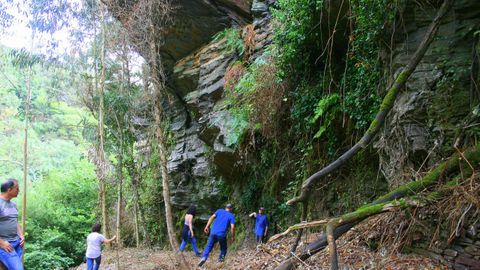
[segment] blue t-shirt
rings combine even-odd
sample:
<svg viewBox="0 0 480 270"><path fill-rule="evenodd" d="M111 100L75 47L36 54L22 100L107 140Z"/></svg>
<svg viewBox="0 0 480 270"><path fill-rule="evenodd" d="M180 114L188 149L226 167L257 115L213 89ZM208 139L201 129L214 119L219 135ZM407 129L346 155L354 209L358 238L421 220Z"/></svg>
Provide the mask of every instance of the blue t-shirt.
<svg viewBox="0 0 480 270"><path fill-rule="evenodd" d="M234 224L234 219L235 215L230 212L223 209L219 209L214 213L216 217L213 224L211 228L211 234L221 236L226 236L230 224Z"/></svg>
<svg viewBox="0 0 480 270"><path fill-rule="evenodd" d="M256 217L255 230L255 234L258 236L263 236L265 232L265 230L268 225L268 220L266 215L261 214L257 214Z"/></svg>

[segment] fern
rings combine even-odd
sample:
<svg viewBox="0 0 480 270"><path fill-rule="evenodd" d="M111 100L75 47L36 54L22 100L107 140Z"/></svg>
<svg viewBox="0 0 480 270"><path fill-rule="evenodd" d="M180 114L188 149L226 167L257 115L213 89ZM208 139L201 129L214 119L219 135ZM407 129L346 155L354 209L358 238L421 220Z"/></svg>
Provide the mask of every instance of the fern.
<svg viewBox="0 0 480 270"><path fill-rule="evenodd" d="M321 123L319 129L314 136L314 138L320 138L328 129L331 125L336 115L341 109L339 105L340 100L340 96L336 93L327 95L319 100L314 111L314 115L311 118L309 122L313 125L321 118Z"/></svg>
<svg viewBox="0 0 480 270"><path fill-rule="evenodd" d="M231 53L236 52L241 57L244 53L245 47L243 39L241 37L241 33L239 29L233 28L227 28L220 32L219 32L213 36L213 42L217 42L223 39L227 40L226 41L225 48L225 52L227 53Z"/></svg>

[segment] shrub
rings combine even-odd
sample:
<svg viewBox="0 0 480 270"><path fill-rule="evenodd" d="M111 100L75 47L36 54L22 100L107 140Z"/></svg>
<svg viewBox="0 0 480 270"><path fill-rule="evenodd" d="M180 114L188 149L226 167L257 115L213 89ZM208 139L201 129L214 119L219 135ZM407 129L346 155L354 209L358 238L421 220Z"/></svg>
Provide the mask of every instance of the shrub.
<svg viewBox="0 0 480 270"><path fill-rule="evenodd" d="M236 28L227 28L220 32L219 32L213 36L213 41L216 42L221 41L219 40L225 39L225 52L228 53L234 53L234 52L238 53L238 55L242 56L244 52L245 48L243 40L241 36L240 30Z"/></svg>

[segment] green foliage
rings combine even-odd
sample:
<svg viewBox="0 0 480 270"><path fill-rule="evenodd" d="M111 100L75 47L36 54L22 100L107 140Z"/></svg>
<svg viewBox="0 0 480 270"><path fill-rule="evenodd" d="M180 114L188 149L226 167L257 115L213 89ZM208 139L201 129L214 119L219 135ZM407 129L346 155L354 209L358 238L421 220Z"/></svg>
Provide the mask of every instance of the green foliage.
<svg viewBox="0 0 480 270"><path fill-rule="evenodd" d="M87 126L96 124L85 111L74 105L78 102L73 87L75 77L71 77L68 71L39 57L32 61L28 53L14 52L1 48L0 52L3 80L0 81L0 155L0 179L11 177L23 179L23 152L18 150L23 147L24 125L23 105L25 98L26 76L30 76L32 94L30 115L28 180L30 180L27 190L28 194L26 236L26 247L25 264L28 269L65 269L81 262L85 251L85 237L95 219L94 209L96 205L96 183L94 169L86 155L86 143L82 136L83 130ZM19 210L23 206L20 201Z"/></svg>
<svg viewBox="0 0 480 270"><path fill-rule="evenodd" d="M319 20L320 11L323 5L323 0L280 0L276 2L276 6L272 11L272 15L274 19L274 42L277 46L278 52L278 61L280 68L281 77L287 77L292 75L299 76L306 74L320 53L320 43L321 41L319 29L317 24Z"/></svg>
<svg viewBox="0 0 480 270"><path fill-rule="evenodd" d="M28 269L65 269L70 266L74 265L75 262L64 253L60 248L56 247L47 247L35 243L27 245L25 256L25 267L28 267Z"/></svg>
<svg viewBox="0 0 480 270"><path fill-rule="evenodd" d="M284 125L282 132L268 141L255 133L258 115L254 108L251 97L258 96L261 86L257 78L261 66L253 62L233 89L226 89L232 114L245 123L237 134L245 134L250 130L254 139L255 152L248 156L248 169L246 179L241 188L240 204L245 207L256 205L271 205L271 214L282 219L293 214L284 202L295 195L303 181L338 154L339 149L343 148L357 136L358 132L366 129L378 110L380 102L378 91L382 86L381 65L378 53L389 40L384 40L395 15L399 0L358 0L351 2L351 14L338 27L346 30L345 35L338 30L334 36L321 36L331 32L323 22L328 22L326 8L323 1L309 0L278 0L273 10L274 26L273 62L280 68L277 72L278 77L287 79L291 83L289 91L285 93L283 106L290 113L282 119ZM333 206L334 211L342 211L352 209L362 203L374 193L386 187L377 175L375 159L371 158L371 163L360 157L350 168L341 171L342 179L348 179L328 188L328 203L338 201ZM340 115L347 116L345 123L353 123L352 128L339 128ZM350 196L351 181L358 183L352 186L358 196ZM328 41L335 42L333 52L329 52ZM328 63L324 62L327 57L332 57ZM345 44L337 44L340 39Z"/></svg>
<svg viewBox="0 0 480 270"><path fill-rule="evenodd" d="M340 95L336 94L330 94L325 96L321 99L318 102L313 115L309 122L313 125L317 120L321 119L321 123L319 129L314 136L314 138L320 138L326 131L330 129L333 121L338 112L340 112L340 108L339 104L340 100Z"/></svg>
<svg viewBox="0 0 480 270"><path fill-rule="evenodd" d="M228 118L224 125L228 128L229 132L225 138L225 142L228 147L235 147L241 144L248 131L250 126L249 123L249 119L250 111L248 106L242 106L235 109L231 118Z"/></svg>
<svg viewBox="0 0 480 270"><path fill-rule="evenodd" d="M244 52L245 48L244 42L241 36L241 30L237 28L227 28L220 32L219 32L213 36L213 40L214 42L218 42L223 39L225 39L225 52L228 53L236 53L240 56L242 56Z"/></svg>
<svg viewBox="0 0 480 270"><path fill-rule="evenodd" d="M380 104L380 97L377 95L381 81L380 66L378 52L383 46L389 42L385 37L386 27L390 25L395 15L396 9L398 4L396 0L356 0L351 3L352 6L353 20L355 27L350 38L351 42L347 65L346 72L342 80L342 85L345 89L345 105L343 109L355 123L355 127L362 130L366 128L374 118Z"/></svg>
<svg viewBox="0 0 480 270"><path fill-rule="evenodd" d="M151 142L152 148L148 159L147 166L141 170L139 191L140 195L139 201L143 208L145 220L147 227L148 233L153 244L159 244L164 243L169 240L166 233L166 226L164 214L164 205L161 184L159 162L160 164L160 158L158 152L157 146L153 141Z"/></svg>
<svg viewBox="0 0 480 270"><path fill-rule="evenodd" d="M29 67L33 67L35 64L42 63L42 57L39 55L35 55L29 52L22 48L23 49L17 50L11 50L10 54L12 63L13 65L18 67L21 69L27 68Z"/></svg>
<svg viewBox="0 0 480 270"><path fill-rule="evenodd" d="M213 124L220 124L220 120L228 128L229 132L226 138L226 145L230 147L235 147L241 144L248 130L254 130L259 128L257 123L251 123L251 119L253 108L252 104L249 101L250 96L255 92L257 85L257 79L259 67L266 64L264 61L258 60L251 65L240 79L238 83L231 89L225 89L227 98L226 103L231 116L226 118L218 118L213 121Z"/></svg>
<svg viewBox="0 0 480 270"><path fill-rule="evenodd" d="M62 167L49 173L43 180L37 182L31 187L28 195L29 201L27 208L26 240L29 244L26 250L27 257L25 263L29 269L49 269L53 266L63 268L80 263L83 258L85 250L85 238L91 226L95 221L95 215L93 211L96 205L96 198L97 186L93 166L86 159L78 158L66 160ZM51 258L53 260L39 263L45 257Z"/></svg>
<svg viewBox="0 0 480 270"><path fill-rule="evenodd" d="M291 133L295 136L300 136L305 135L312 134L312 125L309 120L310 120L312 116L318 101L322 98L323 94L323 87L322 83L312 84L303 81L293 90L289 92L289 99L291 103L290 114L292 125Z"/></svg>

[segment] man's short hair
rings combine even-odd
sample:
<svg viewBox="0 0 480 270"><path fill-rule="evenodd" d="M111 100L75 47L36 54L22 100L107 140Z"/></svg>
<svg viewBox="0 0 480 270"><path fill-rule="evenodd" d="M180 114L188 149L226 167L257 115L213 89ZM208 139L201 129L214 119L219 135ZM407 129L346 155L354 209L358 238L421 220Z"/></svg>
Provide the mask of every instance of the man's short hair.
<svg viewBox="0 0 480 270"><path fill-rule="evenodd" d="M233 209L233 205L229 203L229 204L226 205L226 208L229 209Z"/></svg>
<svg viewBox="0 0 480 270"><path fill-rule="evenodd" d="M2 193L6 192L14 186L18 181L16 179L10 178L6 180L6 181L1 184L0 190Z"/></svg>

